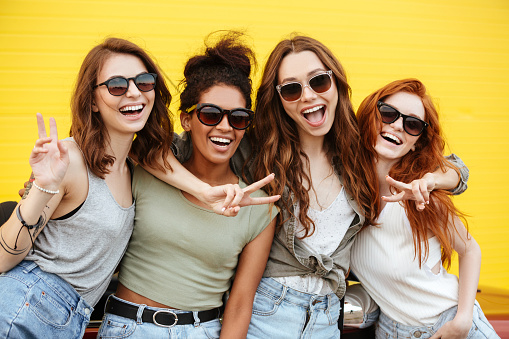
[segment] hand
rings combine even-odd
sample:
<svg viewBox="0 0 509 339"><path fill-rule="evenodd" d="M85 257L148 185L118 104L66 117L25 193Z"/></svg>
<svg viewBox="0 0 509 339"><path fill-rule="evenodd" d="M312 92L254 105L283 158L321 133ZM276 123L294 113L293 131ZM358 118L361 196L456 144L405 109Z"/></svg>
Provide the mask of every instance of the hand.
<svg viewBox="0 0 509 339"><path fill-rule="evenodd" d="M38 186L50 190L57 190L63 179L69 165L69 159L68 150L58 138L56 123L54 118L49 118L50 130L50 135L48 138L46 131L43 116L37 112L37 119L39 139L37 140L31 153L29 161L33 174Z"/></svg>
<svg viewBox="0 0 509 339"><path fill-rule="evenodd" d="M427 173L420 179L414 180L408 184L395 180L389 176L386 176L386 180L389 185L395 188L399 193L389 196L383 196L382 199L387 202L396 202L406 200L415 200L416 208L420 211L424 210L426 204L429 204L429 193L435 188L436 182L433 173Z"/></svg>
<svg viewBox="0 0 509 339"><path fill-rule="evenodd" d="M236 184L231 184L212 187L203 193L203 199L199 199L212 207L215 213L227 216L236 216L238 213L241 207L253 205L268 204L279 200L280 196L278 195L273 196L252 198L250 194L256 191L273 180L275 175L271 174L266 177L242 189Z"/></svg>
<svg viewBox="0 0 509 339"><path fill-rule="evenodd" d="M472 325L472 321L467 322L463 322L455 318L454 319L444 324L430 339L437 339L441 338L446 339L463 339L467 338L470 329Z"/></svg>
<svg viewBox="0 0 509 339"><path fill-rule="evenodd" d="M30 181L26 181L24 184L24 188L20 189L18 192L19 196L22 197L24 196L26 190L28 185L29 185Z"/></svg>

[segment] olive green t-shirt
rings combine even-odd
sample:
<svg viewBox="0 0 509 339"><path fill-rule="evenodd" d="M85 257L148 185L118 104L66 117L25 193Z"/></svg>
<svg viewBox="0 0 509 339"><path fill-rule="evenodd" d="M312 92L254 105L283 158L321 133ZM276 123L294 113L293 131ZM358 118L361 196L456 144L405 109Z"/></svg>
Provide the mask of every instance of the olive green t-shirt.
<svg viewBox="0 0 509 339"><path fill-rule="evenodd" d="M129 289L150 299L177 309L193 311L208 310L222 305L222 296L230 287L240 253L246 245L260 234L277 214L277 207L265 205L243 207L236 217L225 217L194 204L187 200L179 190L159 180L138 166L134 173L132 189L136 204L136 209L134 230L126 253L120 266L119 281ZM257 197L266 195L263 191L257 191L250 196ZM245 183L239 179L239 186L246 187Z"/></svg>

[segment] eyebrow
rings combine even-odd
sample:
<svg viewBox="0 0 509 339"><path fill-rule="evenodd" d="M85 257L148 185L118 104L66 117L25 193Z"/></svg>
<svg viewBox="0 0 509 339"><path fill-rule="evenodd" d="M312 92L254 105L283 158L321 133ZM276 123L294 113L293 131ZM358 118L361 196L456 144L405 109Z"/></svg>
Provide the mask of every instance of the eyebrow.
<svg viewBox="0 0 509 339"><path fill-rule="evenodd" d="M318 68L311 71L306 74L308 78L318 73L327 71L323 68ZM294 82L298 82L296 77L288 77L281 80L281 83Z"/></svg>

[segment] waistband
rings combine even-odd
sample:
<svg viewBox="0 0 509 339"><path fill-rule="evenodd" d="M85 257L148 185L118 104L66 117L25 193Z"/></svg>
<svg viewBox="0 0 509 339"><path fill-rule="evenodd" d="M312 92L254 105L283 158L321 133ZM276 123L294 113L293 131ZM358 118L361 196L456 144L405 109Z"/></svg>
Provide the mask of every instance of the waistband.
<svg viewBox="0 0 509 339"><path fill-rule="evenodd" d="M186 325L206 322L217 319L222 315L223 311L222 307L204 311L197 311L195 312L164 308L150 307L123 300L113 295L108 298L105 308L105 312L130 319L135 320L139 323L152 323L159 326L169 328L178 325Z"/></svg>
<svg viewBox="0 0 509 339"><path fill-rule="evenodd" d="M325 295L317 295L298 291L275 280L272 278L268 277L266 278L262 278L258 288L257 293L267 294L274 298L278 298L277 303L284 301L306 308L317 308L328 309L332 306L340 302L339 298L333 293Z"/></svg>

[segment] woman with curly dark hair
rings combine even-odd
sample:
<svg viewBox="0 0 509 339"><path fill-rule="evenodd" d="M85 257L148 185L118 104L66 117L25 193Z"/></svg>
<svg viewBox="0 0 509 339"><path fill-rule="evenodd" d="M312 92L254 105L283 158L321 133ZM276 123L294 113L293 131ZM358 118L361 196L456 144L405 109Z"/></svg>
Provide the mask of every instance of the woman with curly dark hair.
<svg viewBox="0 0 509 339"><path fill-rule="evenodd" d="M126 338L241 338L246 336L250 320L254 295L264 269L273 239L277 209L267 205L243 207L234 219L215 214L194 197L160 181L140 167L136 167L134 175L133 191L137 206L134 231L119 271L119 286L115 295L109 298L104 319L98 335L101 338L121 337ZM193 57L186 62L180 106L180 118L186 137L192 140L192 157L182 164L195 176L211 186L233 184L245 189L247 185L231 170L230 161L254 116L251 106L251 68L254 55L251 49L239 42L237 33L232 32L225 35L214 45L206 47L205 53ZM220 318L223 313L223 296L230 290L221 326ZM257 190L253 194L259 199L267 194Z"/></svg>

